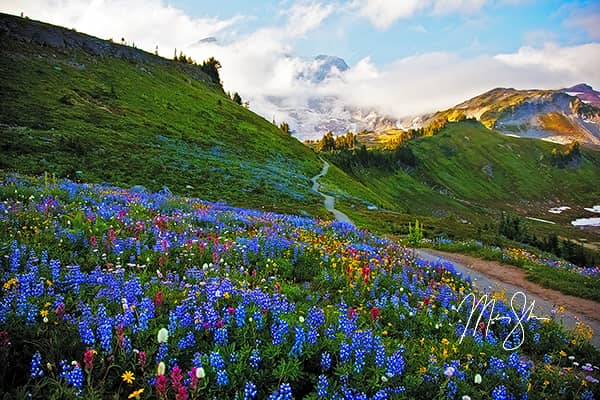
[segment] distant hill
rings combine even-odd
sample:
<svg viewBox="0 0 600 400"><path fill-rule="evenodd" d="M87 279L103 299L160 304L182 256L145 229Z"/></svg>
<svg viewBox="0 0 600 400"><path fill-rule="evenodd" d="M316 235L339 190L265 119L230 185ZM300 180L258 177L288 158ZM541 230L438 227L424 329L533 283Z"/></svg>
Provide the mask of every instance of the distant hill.
<svg viewBox="0 0 600 400"><path fill-rule="evenodd" d="M188 194L215 201L222 200L234 205L294 212L304 210L312 215L326 215L320 197L311 191L309 178L319 172L322 164L311 150L261 117L230 100L217 83L212 81L199 67L162 58L135 48L103 40L67 29L0 13L0 170L32 174L52 173L86 182L107 182L123 186L141 185L150 190L167 189L178 194Z"/></svg>
<svg viewBox="0 0 600 400"><path fill-rule="evenodd" d="M554 221L557 225L538 223L541 232L553 231L570 237L585 237L571 226L571 219L590 214L583 208L596 203L600 197L598 178L600 174L600 151L581 147L579 154L562 157L569 152L569 146L533 139L511 137L489 129L477 121L450 122L433 136L413 139L393 151L372 149L365 151L358 149L352 152L338 151L324 154L334 166L323 182L341 201L338 207L359 224L376 229L386 229L392 232L402 231L410 220L404 213L436 217L428 222L433 227L447 226L441 232L466 232L463 237L472 238L478 235L476 227L487 226L491 235L495 235L496 221L502 211ZM572 206L572 212L567 215L556 215L548 212L549 208L562 205ZM342 171L360 184L350 184L345 177L337 173ZM589 235L600 246L597 235ZM375 205L378 210L370 210L369 205Z"/></svg>
<svg viewBox="0 0 600 400"><path fill-rule="evenodd" d="M600 145L600 108L596 107L600 104L600 94L587 85L581 84L571 88L558 90L518 90L510 88L497 88L475 97L446 110L423 116L416 121L418 125L426 127L431 124L437 124L441 121L455 121L465 118L474 118L483 123L486 127L495 129L506 134L521 137L538 138L560 143L566 143L576 140L586 144Z"/></svg>

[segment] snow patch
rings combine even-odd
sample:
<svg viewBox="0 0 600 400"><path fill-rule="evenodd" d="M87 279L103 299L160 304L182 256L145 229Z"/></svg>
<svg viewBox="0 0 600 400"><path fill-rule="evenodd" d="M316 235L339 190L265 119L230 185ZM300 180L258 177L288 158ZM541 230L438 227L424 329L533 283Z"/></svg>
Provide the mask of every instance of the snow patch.
<svg viewBox="0 0 600 400"><path fill-rule="evenodd" d="M560 214L564 211L572 209L570 208L572 207L565 206L561 206L559 207L555 207L548 210L548 212L555 214Z"/></svg>
<svg viewBox="0 0 600 400"><path fill-rule="evenodd" d="M582 227L587 226L600 227L600 218L582 218L572 221L571 223L573 226L577 226Z"/></svg>
<svg viewBox="0 0 600 400"><path fill-rule="evenodd" d="M587 211L595 213L600 213L600 205L596 205L590 208L583 208Z"/></svg>

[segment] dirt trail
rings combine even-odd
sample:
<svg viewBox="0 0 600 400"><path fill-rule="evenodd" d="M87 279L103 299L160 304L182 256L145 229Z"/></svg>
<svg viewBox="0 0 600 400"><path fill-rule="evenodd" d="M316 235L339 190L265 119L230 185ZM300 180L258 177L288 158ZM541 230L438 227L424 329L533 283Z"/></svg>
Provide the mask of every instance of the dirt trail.
<svg viewBox="0 0 600 400"><path fill-rule="evenodd" d="M494 261L485 260L461 254L451 253L428 249L419 249L415 251L421 258L431 261L442 259L453 263L458 272L471 277L479 288L483 290L496 288L505 290L508 300L515 293L520 291L527 295L529 305L535 299L536 307L534 311L538 315L549 314L551 310L561 305L565 308L565 312L557 317L568 327L574 327L578 319L591 326L595 332L591 342L600 349L600 303L590 300L564 294L556 290L545 288L536 283L527 280L525 271L514 266L507 265Z"/></svg>
<svg viewBox="0 0 600 400"><path fill-rule="evenodd" d="M333 213L337 221L343 222L354 225L353 221L345 214L335 208L335 198L320 191L320 184L318 183L318 179L326 175L328 171L329 167L329 163L323 159L323 167L322 172L310 179L313 183L312 190L318 193L325 198L324 205L327 210Z"/></svg>

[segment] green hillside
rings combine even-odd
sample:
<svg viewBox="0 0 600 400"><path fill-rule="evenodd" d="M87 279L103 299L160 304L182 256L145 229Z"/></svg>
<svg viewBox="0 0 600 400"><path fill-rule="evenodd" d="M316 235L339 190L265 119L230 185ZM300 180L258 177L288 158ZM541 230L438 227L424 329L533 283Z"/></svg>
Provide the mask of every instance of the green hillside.
<svg viewBox="0 0 600 400"><path fill-rule="evenodd" d="M0 14L0 22L12 31L0 30L0 170L38 175L47 172L85 182L106 182L125 186L142 185L150 190L159 190L165 186L175 193L194 195L212 201L223 200L233 205L293 212L305 211L313 215L326 215L319 196L311 192L309 178L319 172L321 163L311 150L261 117L235 103L197 67L168 60L128 47L106 42L61 28ZM32 38L45 35L47 41L59 43L55 48L17 39L33 30ZM94 46L110 49L111 54L96 54L88 49Z"/></svg>
<svg viewBox="0 0 600 400"><path fill-rule="evenodd" d="M477 122L467 121L449 124L435 136L419 138L408 142L406 146L415 158L414 167L397 163L392 152L378 151L391 159L382 165L372 162L360 162L358 152L350 156L339 153L329 154L330 159L363 185L349 194L337 186L335 175L323 179L330 191L335 192L344 200L340 208L359 221L376 228L387 227L383 230L399 229L395 221L402 221L402 226L411 218L396 212L432 217L425 220L432 225L446 225L450 231L461 231L465 236L476 235L477 226L494 222L502 210L528 216L558 219L559 225L539 224L532 222L539 230L560 229L576 236L574 228L570 227L568 216L547 215L548 208L559 204L586 207L597 203L600 196L598 181L600 174L600 152L581 148L581 154L568 165L557 167L553 158L553 149L559 152L565 151L564 146L533 139L514 138L489 130ZM362 203L371 203L386 210L368 210Z"/></svg>

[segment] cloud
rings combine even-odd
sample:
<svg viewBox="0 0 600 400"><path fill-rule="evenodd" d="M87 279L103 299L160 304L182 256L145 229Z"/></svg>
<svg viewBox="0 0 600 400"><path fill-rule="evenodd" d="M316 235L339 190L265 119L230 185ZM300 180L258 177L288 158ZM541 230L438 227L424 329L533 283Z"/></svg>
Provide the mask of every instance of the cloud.
<svg viewBox="0 0 600 400"><path fill-rule="evenodd" d="M592 43L568 47L562 47L556 44L550 43L541 48L525 47L520 48L517 53L509 54L501 54L494 57L496 59L516 69L520 69L533 68L541 74L553 74L558 73L571 79L585 79L597 86L600 84L600 71L598 68L597 63L600 58L600 43Z"/></svg>
<svg viewBox="0 0 600 400"><path fill-rule="evenodd" d="M203 38L216 35L242 21L244 17L240 16L222 20L215 18L196 18L188 16L181 10L158 0L24 0L5 2L5 0L0 0L0 7L3 11L19 15L22 12L31 18L71 28L106 39L111 38L118 42L122 37L129 43L135 42L137 47L153 52L157 44L162 55L171 56L173 49Z"/></svg>
<svg viewBox="0 0 600 400"><path fill-rule="evenodd" d="M362 16L367 18L377 29L384 30L390 27L396 20L409 17L420 11L426 6L426 2L421 0L407 0L403 1L389 0L357 0L353 2L352 7Z"/></svg>
<svg viewBox="0 0 600 400"><path fill-rule="evenodd" d="M288 33L293 36L300 36L320 26L323 20L333 13L334 9L334 4L324 4L313 1L311 2L302 2L294 4L287 12L288 18L286 29Z"/></svg>
<svg viewBox="0 0 600 400"><path fill-rule="evenodd" d="M476 56L467 56L451 52L424 53L402 58L385 65L378 65L366 56L343 72L337 70L322 82L301 77L319 68L314 59L307 59L294 55L294 41L318 27L341 7L314 1L305 1L293 4L281 14L284 18L281 25L264 27L244 36L232 33L246 17L241 16L228 19L194 18L160 0L93 0L25 0L8 4L0 0L0 9L17 14L23 11L32 18L45 20L99 36L134 40L137 46L153 52L155 44L168 57L175 46L198 61L214 56L222 62L221 74L226 90L239 92L250 104L251 109L269 120L288 121L301 138L319 137L323 132L325 119L335 120L343 128L360 129L351 124L351 107L362 110L364 115L374 110L382 114L397 117L415 115L447 108L495 87L536 88L561 88L583 81L600 88L600 69L596 68L600 55L600 43L591 43L574 46L532 43L511 53ZM456 0L390 1L354 0L352 8L363 11L384 25L420 12L432 13L452 10L473 11L483 6L483 0ZM217 36L217 42L197 42L206 36Z"/></svg>
<svg viewBox="0 0 600 400"><path fill-rule="evenodd" d="M374 27L380 30L386 30L398 20L412 17L422 12L428 12L432 14L445 14L457 12L462 13L471 13L479 10L485 4L487 0L404 0L400 1L396 0L354 0L351 4L349 8L369 20Z"/></svg>
<svg viewBox="0 0 600 400"><path fill-rule="evenodd" d="M419 54L399 59L387 65L378 66L368 57L363 58L344 72L337 71L321 83L299 78L302 74L315 70L315 61L293 56L292 51L269 32L259 31L243 40L229 44L212 44L193 50L207 54L214 54L223 62L222 76L227 88L239 91L244 99L249 100L251 108L269 120L287 121L302 139L320 137L330 126L325 121L336 121L341 130L362 128L353 124L349 107L368 113L373 111L396 118L417 115L447 108L496 87L535 88L562 88L584 81L600 88L600 74L596 62L600 57L600 43L595 43L566 47L548 43L541 47L523 47L512 53L467 57L451 52L439 52Z"/></svg>
<svg viewBox="0 0 600 400"><path fill-rule="evenodd" d="M569 17L565 22L566 26L579 28L584 30L591 39L600 39L600 4L592 4L586 7L578 8L573 9Z"/></svg>

